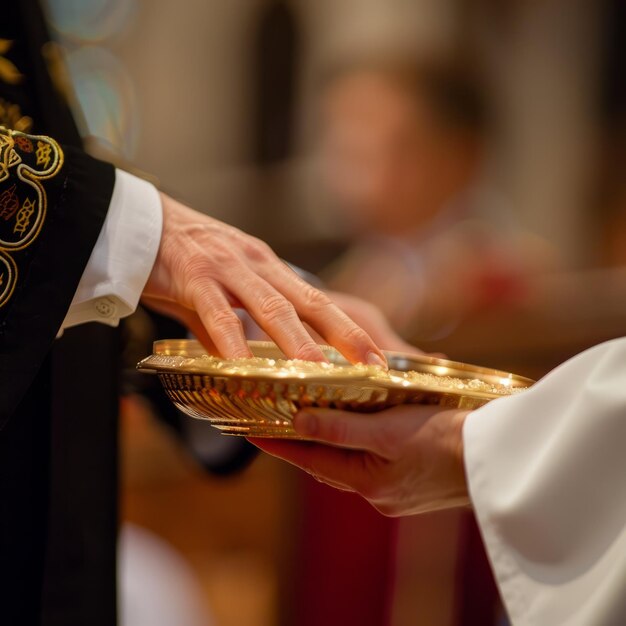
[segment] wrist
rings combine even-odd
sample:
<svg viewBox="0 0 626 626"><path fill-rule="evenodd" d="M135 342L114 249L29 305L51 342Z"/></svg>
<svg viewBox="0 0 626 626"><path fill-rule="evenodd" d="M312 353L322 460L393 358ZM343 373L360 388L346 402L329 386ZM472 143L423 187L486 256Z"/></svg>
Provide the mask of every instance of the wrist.
<svg viewBox="0 0 626 626"><path fill-rule="evenodd" d="M454 482L459 500L459 504L469 504L469 494L465 466L463 438L463 427L466 419L471 411L465 410L457 410L452 413L450 424L450 451L453 470Z"/></svg>

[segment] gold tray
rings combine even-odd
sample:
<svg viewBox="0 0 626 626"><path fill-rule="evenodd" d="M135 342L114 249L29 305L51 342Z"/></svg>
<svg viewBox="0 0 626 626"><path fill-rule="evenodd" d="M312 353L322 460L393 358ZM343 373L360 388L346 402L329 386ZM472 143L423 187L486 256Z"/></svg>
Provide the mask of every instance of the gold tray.
<svg viewBox="0 0 626 626"><path fill-rule="evenodd" d="M496 398L519 392L533 384L532 380L505 372L423 355L385 352L390 368L388 372L377 366L352 365L336 350L328 346L321 346L329 363L288 360L276 345L270 342L249 341L254 358L232 360L209 356L197 340L162 340L154 343L154 353L136 365L140 371L157 374L168 396L179 409L193 417L207 420L225 434L260 437L299 438L292 426L292 418L299 409L306 407L333 407L351 411L373 412L404 403L427 404L453 408L475 409Z"/></svg>

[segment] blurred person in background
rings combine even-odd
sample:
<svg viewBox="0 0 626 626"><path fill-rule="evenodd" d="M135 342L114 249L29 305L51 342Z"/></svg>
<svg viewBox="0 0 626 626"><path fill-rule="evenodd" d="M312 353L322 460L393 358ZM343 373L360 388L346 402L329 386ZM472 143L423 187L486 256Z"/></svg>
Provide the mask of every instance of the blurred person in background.
<svg viewBox="0 0 626 626"><path fill-rule="evenodd" d="M322 85L322 168L340 220L346 222L354 237L351 248L324 272L330 287L357 295L378 305L401 332L410 338L431 339L446 333L462 317L485 305L516 303L524 298L527 278L548 262L547 248L532 237L519 233L502 203L495 204L480 186L492 116L485 89L476 75L463 65L450 61L418 61L407 55L393 55L359 59L344 64L331 71Z"/></svg>

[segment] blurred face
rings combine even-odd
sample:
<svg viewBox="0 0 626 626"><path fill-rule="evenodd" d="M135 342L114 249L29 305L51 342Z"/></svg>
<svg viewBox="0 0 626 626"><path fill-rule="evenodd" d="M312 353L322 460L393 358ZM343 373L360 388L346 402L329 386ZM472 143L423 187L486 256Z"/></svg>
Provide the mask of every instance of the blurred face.
<svg viewBox="0 0 626 626"><path fill-rule="evenodd" d="M338 199L340 207L354 227L360 230L382 232L398 235L415 230L432 219L468 182L469 155L461 141L436 123L426 104L388 77L374 72L359 71L340 79L327 90L323 102L324 131L322 140L325 176L331 192Z"/></svg>

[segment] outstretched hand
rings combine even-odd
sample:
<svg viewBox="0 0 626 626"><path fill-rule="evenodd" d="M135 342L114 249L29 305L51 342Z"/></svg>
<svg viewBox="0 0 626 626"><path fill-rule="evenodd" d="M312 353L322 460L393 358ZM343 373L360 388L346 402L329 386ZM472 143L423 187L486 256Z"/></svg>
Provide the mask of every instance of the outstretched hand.
<svg viewBox="0 0 626 626"><path fill-rule="evenodd" d="M379 413L364 414L327 409L308 409L299 413L293 421L297 434L312 440L307 442L255 438L250 440L261 449L272 455L285 460L301 468L319 480L336 488L359 493L383 514L391 516L407 515L468 504L469 500L464 468L462 445L462 427L468 411L443 410L439 407L411 405L402 405Z"/></svg>
<svg viewBox="0 0 626 626"><path fill-rule="evenodd" d="M324 355L305 327L306 322L328 343L334 346L350 361L381 365L386 363L383 354L367 333L351 319L321 291L309 285L279 259L265 243L235 228L189 208L161 193L163 208L163 232L156 262L142 295L142 301L151 308L177 319L187 326L208 349L232 358L251 356L240 321L233 308L244 308L289 358L317 361L324 360Z"/></svg>

